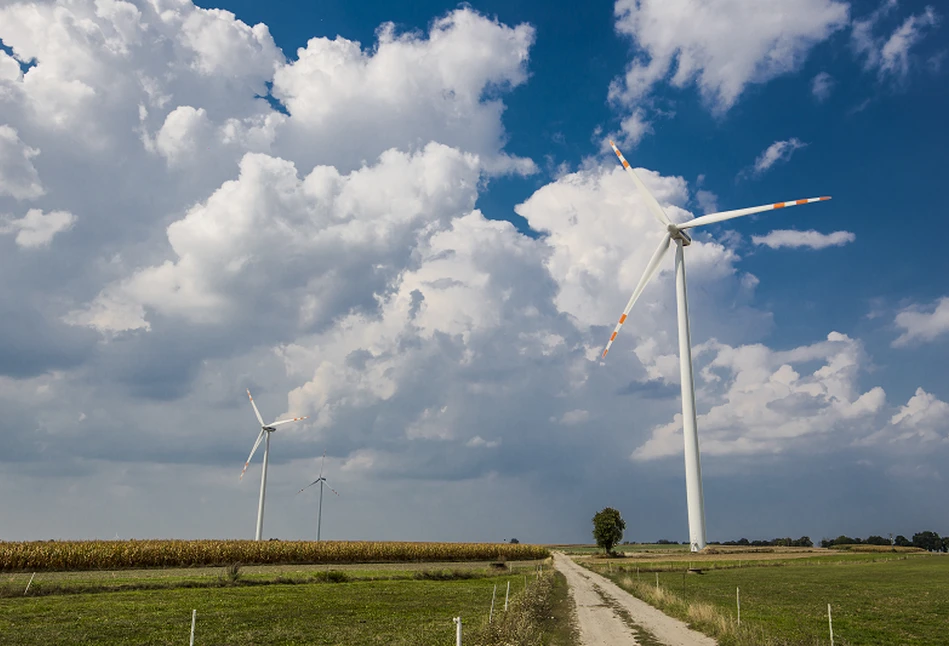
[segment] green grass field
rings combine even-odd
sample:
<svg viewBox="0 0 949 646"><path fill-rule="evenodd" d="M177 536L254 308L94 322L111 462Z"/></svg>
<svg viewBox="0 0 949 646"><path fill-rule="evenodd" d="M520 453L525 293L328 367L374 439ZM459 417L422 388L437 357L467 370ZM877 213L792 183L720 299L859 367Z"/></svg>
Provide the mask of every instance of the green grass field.
<svg viewBox="0 0 949 646"><path fill-rule="evenodd" d="M197 567L193 568L156 568L136 570L57 572L21 573L0 574L0 598L21 597L31 579L31 596L70 593L122 591L179 587L220 587L228 582L227 567ZM503 573L526 573L536 571L539 561L508 562L503 570L499 571L488 562L458 562L365 564L240 566L239 581L247 585L279 582L294 583L315 583L328 578L351 580L436 579L482 578Z"/></svg>
<svg viewBox="0 0 949 646"><path fill-rule="evenodd" d="M481 624L488 615L494 586L498 585L500 607L508 580L517 594L525 588L525 575L510 575L443 581L405 579L387 580L358 580L341 583L275 584L198 589L180 588L9 598L0 600L0 643L21 645L72 644L187 644L192 609L197 609L196 644L394 644L451 644L455 633L452 618L460 615L469 629Z"/></svg>
<svg viewBox="0 0 949 646"><path fill-rule="evenodd" d="M592 567L644 599L719 639L720 645L812 645L829 643L827 604L832 605L835 644L847 646L874 645L931 645L947 643L946 628L949 611L949 557L936 555L836 554L796 559L750 561L737 568L730 562L717 569L706 569L703 575L688 575L680 561L678 570L659 568L652 570L626 563L595 563ZM741 591L742 626L736 629L736 587ZM658 572L660 592L654 590Z"/></svg>
<svg viewBox="0 0 949 646"><path fill-rule="evenodd" d="M626 544L616 546L614 551L632 554L644 554L653 553L662 554L689 553L689 545L667 544ZM590 544L554 544L544 546L550 549L561 551L569 555L586 555L603 554L603 548Z"/></svg>

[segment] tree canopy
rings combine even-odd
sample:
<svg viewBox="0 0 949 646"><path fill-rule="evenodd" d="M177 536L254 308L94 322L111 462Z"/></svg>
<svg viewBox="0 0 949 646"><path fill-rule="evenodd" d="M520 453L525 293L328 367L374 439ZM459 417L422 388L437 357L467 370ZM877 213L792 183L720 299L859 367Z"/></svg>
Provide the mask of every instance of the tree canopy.
<svg viewBox="0 0 949 646"><path fill-rule="evenodd" d="M622 540L623 535L626 525L619 511L613 508L607 507L596 513L592 520L594 525L593 532L594 537L598 546L603 547L608 554L612 552L612 548Z"/></svg>

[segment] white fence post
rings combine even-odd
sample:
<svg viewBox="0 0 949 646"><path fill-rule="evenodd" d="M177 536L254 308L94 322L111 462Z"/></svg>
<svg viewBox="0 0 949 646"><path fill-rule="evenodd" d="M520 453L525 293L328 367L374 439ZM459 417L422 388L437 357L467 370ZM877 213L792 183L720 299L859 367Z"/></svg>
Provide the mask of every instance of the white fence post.
<svg viewBox="0 0 949 646"><path fill-rule="evenodd" d="M460 616L453 619L456 625L456 646L462 646L462 620Z"/></svg>
<svg viewBox="0 0 949 646"><path fill-rule="evenodd" d="M491 606L489 614L489 625L492 621L493 617L493 612L495 603L496 589L497 587L495 583L492 595Z"/></svg>
<svg viewBox="0 0 949 646"><path fill-rule="evenodd" d="M189 642L190 646L194 646L195 622L196 624L196 609L193 609L192 616L191 628L190 633L190 640Z"/></svg>
<svg viewBox="0 0 949 646"><path fill-rule="evenodd" d="M835 645L834 644L832 621L831 605L832 604L828 603L828 616L830 636L830 642L831 646Z"/></svg>
<svg viewBox="0 0 949 646"><path fill-rule="evenodd" d="M507 584L506 594L505 596L504 611L507 612L508 610L508 604L510 589L510 581L508 581Z"/></svg>
<svg viewBox="0 0 949 646"><path fill-rule="evenodd" d="M657 570L656 575L656 586L657 592L659 589L659 574Z"/></svg>
<svg viewBox="0 0 949 646"><path fill-rule="evenodd" d="M736 592L737 614L737 623L740 628L741 617L740 612L740 588L736 586Z"/></svg>
<svg viewBox="0 0 949 646"><path fill-rule="evenodd" d="M25 596L28 592L35 576L35 571L31 576L29 581L24 592Z"/></svg>

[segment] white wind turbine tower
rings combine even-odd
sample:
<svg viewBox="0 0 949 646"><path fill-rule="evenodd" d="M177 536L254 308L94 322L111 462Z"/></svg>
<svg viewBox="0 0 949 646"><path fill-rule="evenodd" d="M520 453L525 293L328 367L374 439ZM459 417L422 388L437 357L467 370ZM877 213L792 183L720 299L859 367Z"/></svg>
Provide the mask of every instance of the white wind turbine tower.
<svg viewBox="0 0 949 646"><path fill-rule="evenodd" d="M297 494L301 493L306 489L318 483L319 483L320 487L318 514L318 522L317 541L320 542L322 504L323 496L323 488L325 483L327 488L339 497L338 492L328 485L328 481L323 475L326 451L322 457L320 475L317 480L314 481L297 492Z"/></svg>
<svg viewBox="0 0 949 646"><path fill-rule="evenodd" d="M674 240L676 245L675 266L683 431L684 439L688 515L691 551L699 551L706 546L705 516L697 426L684 259L684 248L693 242L685 230L739 217L772 210L826 200L831 197L803 199L705 215L681 224L672 223L659 204L612 141L610 145L642 194L650 211L665 229L666 234L650 260L601 356L605 357L630 311L645 287L658 271L660 262Z"/></svg>
<svg viewBox="0 0 949 646"><path fill-rule="evenodd" d="M241 480L262 440L266 438L263 463L255 540L260 541L262 537L266 483L269 456L270 434L275 431L277 426L306 419L307 416L277 421L265 424L248 388L247 393L257 418L261 426L260 432L241 473Z"/></svg>

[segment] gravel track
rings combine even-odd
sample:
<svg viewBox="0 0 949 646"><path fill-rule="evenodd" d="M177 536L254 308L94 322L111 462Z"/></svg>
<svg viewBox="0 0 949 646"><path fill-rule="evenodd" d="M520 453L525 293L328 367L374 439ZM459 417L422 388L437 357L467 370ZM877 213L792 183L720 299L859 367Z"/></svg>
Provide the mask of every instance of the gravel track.
<svg viewBox="0 0 949 646"><path fill-rule="evenodd" d="M714 639L691 629L683 622L667 615L629 594L607 579L576 564L573 560L561 553L554 552L554 565L566 578L576 606L581 646L644 646L657 643L667 646L718 646ZM641 632L628 625L627 620L631 620L634 625L650 634L648 639L642 637Z"/></svg>

